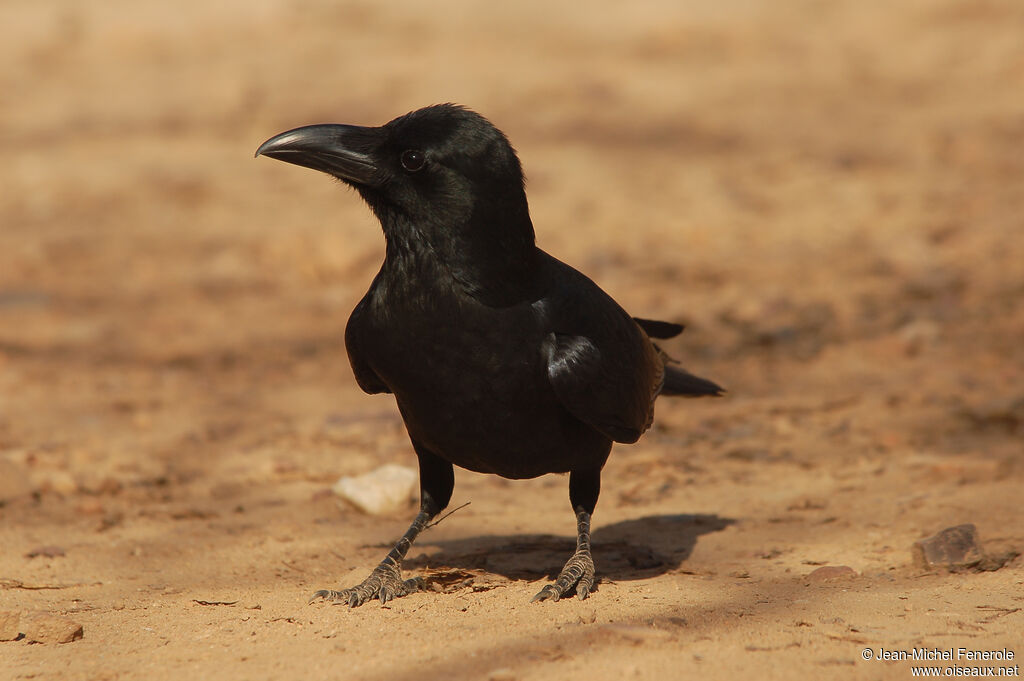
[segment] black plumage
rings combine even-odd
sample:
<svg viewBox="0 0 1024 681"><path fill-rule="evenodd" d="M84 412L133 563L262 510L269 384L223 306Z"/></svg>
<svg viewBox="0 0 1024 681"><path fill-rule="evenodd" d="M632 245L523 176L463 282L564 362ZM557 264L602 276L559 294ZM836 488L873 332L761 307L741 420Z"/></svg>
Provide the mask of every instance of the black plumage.
<svg viewBox="0 0 1024 681"><path fill-rule="evenodd" d="M346 325L345 341L355 378L366 393L393 393L419 460L421 508L412 526L365 582L348 589L319 591L316 596L357 605L375 597L385 602L415 589L415 580L401 581L400 564L417 534L449 503L454 483L453 465L515 479L569 472L570 502L577 517L578 548L554 584L547 585L534 600L556 599L572 591L584 599L594 585L594 567L589 546L590 519L599 495L601 472L614 442L634 443L652 423L655 398L660 394L697 396L721 394L719 386L667 364L669 358L649 339L674 337L683 330L678 324L632 318L590 279L536 247L519 160L505 136L482 116L457 105L438 105L415 111L379 127L316 124L286 132L267 140L256 153L332 174L355 188L380 220L387 243L383 265Z"/></svg>

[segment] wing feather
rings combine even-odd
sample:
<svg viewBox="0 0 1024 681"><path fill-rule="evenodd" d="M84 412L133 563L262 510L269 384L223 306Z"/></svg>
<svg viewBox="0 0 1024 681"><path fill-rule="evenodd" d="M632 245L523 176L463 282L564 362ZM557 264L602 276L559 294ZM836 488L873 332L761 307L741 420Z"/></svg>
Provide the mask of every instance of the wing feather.
<svg viewBox="0 0 1024 681"><path fill-rule="evenodd" d="M649 426L653 417L653 402L661 383L660 361L649 367L641 365L627 357L607 356L591 339L584 336L550 333L545 342L548 377L557 397L570 413L616 442L634 443Z"/></svg>

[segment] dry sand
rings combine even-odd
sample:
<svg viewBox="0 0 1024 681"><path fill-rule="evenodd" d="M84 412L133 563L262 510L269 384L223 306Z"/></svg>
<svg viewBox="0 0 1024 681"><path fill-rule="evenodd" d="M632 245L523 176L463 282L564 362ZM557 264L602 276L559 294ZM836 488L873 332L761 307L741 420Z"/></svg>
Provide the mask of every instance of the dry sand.
<svg viewBox="0 0 1024 681"><path fill-rule="evenodd" d="M1019 557L992 571L922 570L911 563L911 543L951 525L974 522L987 552L1002 559L1024 549L1024 223L1024 5L1017 0L766 1L607 3L336 3L320 0L185 3L4 0L0 13L0 517L0 613L46 613L82 624L84 637L68 644L0 643L0 679L561 679L911 678L911 662L862 661L862 649L1009 649L1024 657L1024 571ZM473 503L423 535L406 570L428 578L432 591L357 609L305 602L314 589L358 582L408 524L413 509L380 519L362 515L324 493L336 478L414 459L390 397L361 395L345 361L342 328L383 257L379 228L354 193L310 171L251 157L260 141L286 128L317 122L375 123L441 100L470 104L508 132L523 160L540 245L586 272L637 316L685 321L689 331L668 350L731 389L724 400L660 401L655 426L638 445L614 450L595 518L594 553L602 582L589 600L530 605L529 599L569 556L575 530L562 475L516 483L459 471L453 504ZM820 566L848 566L856 574L821 580Z"/></svg>

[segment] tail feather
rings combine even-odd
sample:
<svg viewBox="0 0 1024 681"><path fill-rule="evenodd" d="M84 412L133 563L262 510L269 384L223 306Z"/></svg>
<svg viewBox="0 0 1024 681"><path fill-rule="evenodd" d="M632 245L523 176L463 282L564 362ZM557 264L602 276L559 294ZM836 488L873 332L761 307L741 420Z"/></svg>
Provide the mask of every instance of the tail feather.
<svg viewBox="0 0 1024 681"><path fill-rule="evenodd" d="M665 366L664 382L660 394L672 396L698 397L705 396L722 396L726 390L710 380L698 377L680 368Z"/></svg>
<svg viewBox="0 0 1024 681"><path fill-rule="evenodd" d="M665 363L664 378L659 394L673 396L699 397L706 396L722 396L726 390L712 381L694 375L683 369L667 365L676 362L656 344L652 344ZM686 326L679 324L633 317L634 321L640 326L648 337L654 339L667 339L675 337L682 333Z"/></svg>
<svg viewBox="0 0 1024 681"><path fill-rule="evenodd" d="M638 318L633 319L644 331L650 338L665 339L672 338L682 333L685 328L684 325L668 322Z"/></svg>

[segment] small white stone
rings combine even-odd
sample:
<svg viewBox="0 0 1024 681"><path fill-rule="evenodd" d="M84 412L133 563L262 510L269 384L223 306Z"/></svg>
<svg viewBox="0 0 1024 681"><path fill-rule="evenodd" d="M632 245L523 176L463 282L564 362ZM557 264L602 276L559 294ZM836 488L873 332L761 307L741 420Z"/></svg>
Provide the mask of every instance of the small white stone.
<svg viewBox="0 0 1024 681"><path fill-rule="evenodd" d="M388 514L405 508L414 494L418 477L417 471L411 468L394 464L387 464L371 472L358 476L350 477L346 476L339 479L332 488L333 492L367 514L376 515Z"/></svg>

